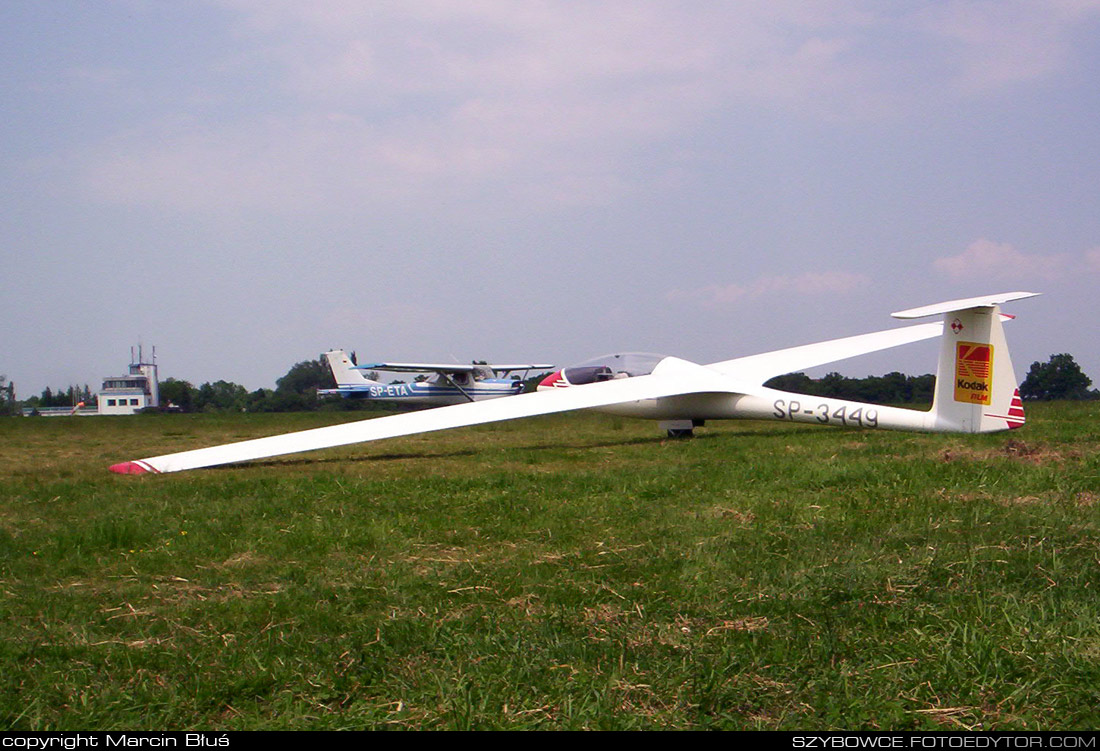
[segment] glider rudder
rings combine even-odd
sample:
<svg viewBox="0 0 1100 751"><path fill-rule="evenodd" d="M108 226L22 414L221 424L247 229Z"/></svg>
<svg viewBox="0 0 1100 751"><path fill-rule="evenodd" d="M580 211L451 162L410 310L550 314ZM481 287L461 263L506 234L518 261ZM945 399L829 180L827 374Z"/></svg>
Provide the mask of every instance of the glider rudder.
<svg viewBox="0 0 1100 751"><path fill-rule="evenodd" d="M932 415L935 430L976 433L1001 431L1021 427L1026 421L1004 332L999 305L1004 302L1035 296L1039 293L1013 292L986 297L952 301L895 313L897 318L912 318L942 314L944 324L937 370Z"/></svg>

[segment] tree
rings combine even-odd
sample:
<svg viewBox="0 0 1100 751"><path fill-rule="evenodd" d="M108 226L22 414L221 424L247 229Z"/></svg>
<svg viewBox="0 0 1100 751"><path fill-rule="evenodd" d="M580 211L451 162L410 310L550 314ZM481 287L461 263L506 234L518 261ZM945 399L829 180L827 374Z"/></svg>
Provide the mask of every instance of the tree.
<svg viewBox="0 0 1100 751"><path fill-rule="evenodd" d="M15 410L15 400L14 383L8 382L5 375L0 375L0 415L7 415L14 414Z"/></svg>
<svg viewBox="0 0 1100 751"><path fill-rule="evenodd" d="M1088 388L1092 382L1083 372L1070 354L1051 355L1047 363L1033 362L1025 379L1020 388L1021 398L1028 400L1088 399L1096 397L1096 391L1089 392Z"/></svg>
<svg viewBox="0 0 1100 751"><path fill-rule="evenodd" d="M274 402L275 393L272 389L266 388L261 388L249 393L247 400L247 411L252 412L268 412L277 411Z"/></svg>
<svg viewBox="0 0 1100 751"><path fill-rule="evenodd" d="M166 407L170 403L178 407L185 412L190 412L193 407L196 394L196 389L189 381L169 378L159 383L159 395L162 406Z"/></svg>
<svg viewBox="0 0 1100 751"><path fill-rule="evenodd" d="M895 371L882 376L869 376L860 379L846 377L836 372L831 372L819 379L812 379L800 372L773 377L765 383L767 387L806 395L819 396L880 404L926 404L932 402L935 380L935 375L909 376Z"/></svg>
<svg viewBox="0 0 1100 751"><path fill-rule="evenodd" d="M802 372L797 372L773 377L764 384L767 387L790 392L811 395L821 395L817 381L815 381Z"/></svg>
<svg viewBox="0 0 1100 751"><path fill-rule="evenodd" d="M289 411L305 411L317 409L319 405L316 395L318 389L336 387L335 379L327 363L320 359L298 362L282 377L276 381L276 388L273 394L268 395L266 399L257 403L257 408L266 411L284 412Z"/></svg>
<svg viewBox="0 0 1100 751"><path fill-rule="evenodd" d="M213 383L206 382L200 386L197 392L194 407L205 412L218 411L243 411L247 406L248 393L244 387L235 383L220 380Z"/></svg>
<svg viewBox="0 0 1100 751"><path fill-rule="evenodd" d="M335 388L336 384L330 368L320 359L300 362L291 367L287 374L276 381L276 391L290 392L302 395L315 395L317 389L326 388Z"/></svg>

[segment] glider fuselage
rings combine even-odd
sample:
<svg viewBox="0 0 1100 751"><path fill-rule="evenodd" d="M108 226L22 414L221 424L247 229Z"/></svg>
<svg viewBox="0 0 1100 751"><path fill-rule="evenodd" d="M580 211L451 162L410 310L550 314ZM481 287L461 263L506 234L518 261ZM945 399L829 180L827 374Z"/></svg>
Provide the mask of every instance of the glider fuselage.
<svg viewBox="0 0 1100 751"><path fill-rule="evenodd" d="M615 380L659 371L666 359L675 360L694 369L707 370L717 384L727 380L730 385L728 389L639 400L597 407L595 411L621 416L670 422L693 423L698 426L708 420L733 419L770 419L814 424L864 428L884 428L923 431L933 429L933 421L928 412L781 391L760 386L748 388L735 378L704 366L673 358L649 355L655 366L629 371L618 371L600 366L585 365L556 372L544 379L538 388L543 391L574 387L604 380ZM608 360L633 357L636 364L638 354L608 356Z"/></svg>

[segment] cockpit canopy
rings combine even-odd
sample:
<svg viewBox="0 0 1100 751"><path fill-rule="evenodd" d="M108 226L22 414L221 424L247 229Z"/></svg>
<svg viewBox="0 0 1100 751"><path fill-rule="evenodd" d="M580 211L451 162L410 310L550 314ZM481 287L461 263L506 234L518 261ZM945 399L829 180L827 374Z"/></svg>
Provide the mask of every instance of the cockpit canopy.
<svg viewBox="0 0 1100 751"><path fill-rule="evenodd" d="M566 381L571 385L578 385L620 378L650 374L659 362L667 357L661 354L638 352L630 352L606 355L565 368L562 373Z"/></svg>

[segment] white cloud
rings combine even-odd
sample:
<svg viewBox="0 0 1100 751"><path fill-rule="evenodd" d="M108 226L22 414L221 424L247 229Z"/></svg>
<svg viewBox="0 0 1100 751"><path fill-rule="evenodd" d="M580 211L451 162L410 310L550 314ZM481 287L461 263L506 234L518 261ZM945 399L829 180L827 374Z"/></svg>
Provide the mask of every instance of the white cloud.
<svg viewBox="0 0 1100 751"><path fill-rule="evenodd" d="M308 157L316 150L315 133L293 132L278 124L262 123L244 130L231 128L212 129L193 123L172 125L151 127L121 143L112 143L90 154L82 166L84 186L97 198L111 203L156 205L182 211L208 211L287 207L314 208L322 203L322 192L317 183L317 163Z"/></svg>
<svg viewBox="0 0 1100 751"><path fill-rule="evenodd" d="M932 4L913 15L921 27L941 40L941 53L955 70L949 84L961 92L985 91L1045 77L1065 66L1072 50L1072 34L1080 30L1082 24L1095 19L1100 9L1098 0L1005 0L949 0Z"/></svg>
<svg viewBox="0 0 1100 751"><path fill-rule="evenodd" d="M877 4L841 1L749 0L736 3L698 2L686 7L613 0L575 4L535 0L519 3L503 0L457 3L448 1L303 3L292 0L224 0L265 39L290 72L289 81L316 97L368 82L381 88L436 90L465 86L484 95L514 90L533 91L552 96L563 90L596 90L649 76L705 76L716 94L748 95L774 101L792 101L832 94L848 100L888 93L906 58L895 53L919 44L919 57L939 60L955 88L981 90L1045 76L1066 63L1073 33L1100 14L1098 0L954 0L910 6L901 11ZM928 91L943 87L944 80L927 81ZM277 44L289 36L296 44Z"/></svg>
<svg viewBox="0 0 1100 751"><path fill-rule="evenodd" d="M781 293L791 293L806 296L827 295L844 295L869 287L871 280L867 275L848 272L826 271L822 272L810 272L795 276L783 275L766 276L744 284L709 285L691 290L674 289L666 294L667 301L678 303L691 303L709 309L721 309L728 308L740 302Z"/></svg>
<svg viewBox="0 0 1100 751"><path fill-rule="evenodd" d="M995 242L983 238L972 243L959 255L937 259L932 263L936 269L956 280L1000 279L1004 280L1055 279L1062 275L1066 262L1065 255L1039 255L1025 254L1009 244Z"/></svg>
<svg viewBox="0 0 1100 751"><path fill-rule="evenodd" d="M687 136L716 116L776 107L806 118L845 119L902 117L951 89L971 94L1048 74L1066 62L1073 28L1097 13L1099 2L1059 0L997 4L956 0L902 13L874 4L788 0L692 3L691 7L617 0L568 4L548 0L388 1L219 0L238 25L232 61L201 59L192 64L220 71L209 101L264 101L262 109L224 107L200 122L171 113L147 120L73 160L84 167L86 189L100 200L200 210L247 208L293 211L414 199L435 204L504 195L533 209L614 201L641 187L629 177L641 154L646 157L648 181L691 153L657 156L667 139ZM899 46L914 51L908 56L891 54ZM178 98L193 105L194 90Z"/></svg>

